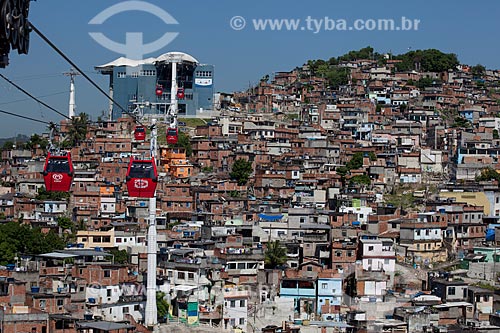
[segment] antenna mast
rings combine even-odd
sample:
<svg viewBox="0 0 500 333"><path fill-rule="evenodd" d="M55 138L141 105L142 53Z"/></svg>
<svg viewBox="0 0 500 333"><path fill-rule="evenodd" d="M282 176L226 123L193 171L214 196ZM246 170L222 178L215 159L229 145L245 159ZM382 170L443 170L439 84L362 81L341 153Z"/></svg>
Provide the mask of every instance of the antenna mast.
<svg viewBox="0 0 500 333"><path fill-rule="evenodd" d="M75 116L75 92L74 77L78 75L80 75L80 73L75 71L72 67L69 72L66 72L62 74L70 77L70 91L69 106L68 117L71 118Z"/></svg>

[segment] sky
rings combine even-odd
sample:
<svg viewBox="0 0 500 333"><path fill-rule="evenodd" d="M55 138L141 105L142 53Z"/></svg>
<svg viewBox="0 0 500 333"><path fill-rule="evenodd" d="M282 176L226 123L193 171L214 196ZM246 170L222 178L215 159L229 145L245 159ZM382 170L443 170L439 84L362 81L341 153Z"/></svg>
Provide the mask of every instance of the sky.
<svg viewBox="0 0 500 333"><path fill-rule="evenodd" d="M117 12L98 25L88 24L94 17L110 6L120 4L124 7L125 1L107 0L40 0L31 2L29 20L104 89L108 88L108 77L97 73L94 67L111 61L124 55L102 46L90 36L89 32L100 32L117 43L124 43L126 33L142 33L144 43L152 43L168 32L177 32L177 36L169 43L143 57L156 57L169 51L181 51L192 55L201 63L215 65L214 83L216 91L232 92L245 90L265 75L278 71L288 71L312 59L327 59L341 55L349 51L371 46L379 53L403 53L409 50L436 48L444 52L457 54L461 63L474 65L479 63L491 69L500 69L500 45L494 37L500 32L500 21L496 18L500 10L500 2L484 0L473 2L463 0L415 1L360 0L356 1L318 0L299 1L291 0L246 1L232 0L147 0L142 3L158 6L179 24L166 24L159 16L148 12L133 10ZM0 72L51 106L67 114L69 97L69 78L62 74L72 67L32 31L29 55L18 55L16 51L10 53L10 65ZM31 100L0 79L0 109L46 121L61 121L60 116ZM80 75L76 80L76 112L87 112L94 120L108 108L108 101ZM351 27L356 19L364 20L393 19L398 27L402 17L419 21L418 30L403 31L353 30L342 30L342 19ZM23 134L29 135L46 131L45 125L0 114L0 138ZM283 28L279 31L257 30L253 23L259 19L300 19L300 26L294 31ZM238 16L244 17L246 24L241 30L232 29L231 23L241 29L241 19L231 19ZM335 22L338 30L332 30L331 22Z"/></svg>

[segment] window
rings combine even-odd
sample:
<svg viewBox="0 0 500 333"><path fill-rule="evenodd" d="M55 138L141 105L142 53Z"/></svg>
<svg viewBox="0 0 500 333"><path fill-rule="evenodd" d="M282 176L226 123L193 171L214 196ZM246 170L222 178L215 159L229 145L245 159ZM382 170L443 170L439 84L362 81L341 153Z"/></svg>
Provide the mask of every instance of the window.
<svg viewBox="0 0 500 333"><path fill-rule="evenodd" d="M455 295L455 287L449 287L448 290L448 295Z"/></svg>
<svg viewBox="0 0 500 333"><path fill-rule="evenodd" d="M189 279L193 280L194 278L194 273L188 273L188 279Z"/></svg>
<svg viewBox="0 0 500 333"><path fill-rule="evenodd" d="M307 271L312 271L312 269L313 271L312 266L308 266L307 269Z"/></svg>
<svg viewBox="0 0 500 333"><path fill-rule="evenodd" d="M129 312L129 307L127 306L125 307L123 307L122 310L123 314L128 314Z"/></svg>
<svg viewBox="0 0 500 333"><path fill-rule="evenodd" d="M104 270L104 276L105 278L109 278L110 276L110 270Z"/></svg>
<svg viewBox="0 0 500 333"><path fill-rule="evenodd" d="M231 300L230 303L230 307L233 308L237 305L235 305L236 303L236 301L235 300Z"/></svg>
<svg viewBox="0 0 500 333"><path fill-rule="evenodd" d="M41 309L45 309L46 305L46 300L44 299L40 299L39 304L39 305Z"/></svg>
<svg viewBox="0 0 500 333"><path fill-rule="evenodd" d="M64 304L64 300L62 299L57 299L57 306L63 306Z"/></svg>
<svg viewBox="0 0 500 333"><path fill-rule="evenodd" d="M487 302L488 300L489 302L489 296L488 295L484 295L483 297L483 301Z"/></svg>
<svg viewBox="0 0 500 333"><path fill-rule="evenodd" d="M107 297L111 297L112 291L111 289L107 289Z"/></svg>
<svg viewBox="0 0 500 333"><path fill-rule="evenodd" d="M141 305L137 304L135 305L134 306L134 311L139 311L140 310L140 306Z"/></svg>
<svg viewBox="0 0 500 333"><path fill-rule="evenodd" d="M328 285L327 283L322 283L322 289L327 289Z"/></svg>
<svg viewBox="0 0 500 333"><path fill-rule="evenodd" d="M373 251L374 250L374 246L368 246L368 251Z"/></svg>
<svg viewBox="0 0 500 333"><path fill-rule="evenodd" d="M245 307L246 305L246 301L244 300L240 300L240 305L239 303L240 307Z"/></svg>
<svg viewBox="0 0 500 333"><path fill-rule="evenodd" d="M245 319L244 318L240 318L239 321L239 325L244 325L245 323Z"/></svg>
<svg viewBox="0 0 500 333"><path fill-rule="evenodd" d="M178 272L177 275L178 279L185 279L185 273L183 272Z"/></svg>

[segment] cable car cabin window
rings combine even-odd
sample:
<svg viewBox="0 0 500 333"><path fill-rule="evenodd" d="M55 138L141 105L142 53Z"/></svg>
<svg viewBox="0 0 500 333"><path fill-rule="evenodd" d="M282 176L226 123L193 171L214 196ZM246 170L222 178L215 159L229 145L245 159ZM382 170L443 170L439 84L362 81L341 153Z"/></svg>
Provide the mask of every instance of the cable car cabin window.
<svg viewBox="0 0 500 333"><path fill-rule="evenodd" d="M145 163L135 162L131 165L130 170L129 178L155 178L153 166L151 163Z"/></svg>
<svg viewBox="0 0 500 333"><path fill-rule="evenodd" d="M177 134L177 133L176 129L169 129L167 133L168 136L176 136Z"/></svg>
<svg viewBox="0 0 500 333"><path fill-rule="evenodd" d="M53 159L49 159L47 166L46 172L68 173L71 171L69 165L68 160Z"/></svg>

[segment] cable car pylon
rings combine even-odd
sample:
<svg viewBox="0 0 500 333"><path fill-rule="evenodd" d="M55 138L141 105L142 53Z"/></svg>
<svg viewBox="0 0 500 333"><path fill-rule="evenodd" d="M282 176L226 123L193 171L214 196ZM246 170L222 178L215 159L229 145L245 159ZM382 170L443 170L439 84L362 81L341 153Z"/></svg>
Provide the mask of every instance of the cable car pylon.
<svg viewBox="0 0 500 333"><path fill-rule="evenodd" d="M157 316L156 293L156 277L157 255L157 241L156 218L156 190L153 196L149 200L149 223L147 239L147 276L146 297L147 295L145 314L145 323L147 327L157 328ZM157 159L155 158L157 154L157 132L156 119L153 117L151 121L151 135L150 152L152 160L156 163Z"/></svg>

